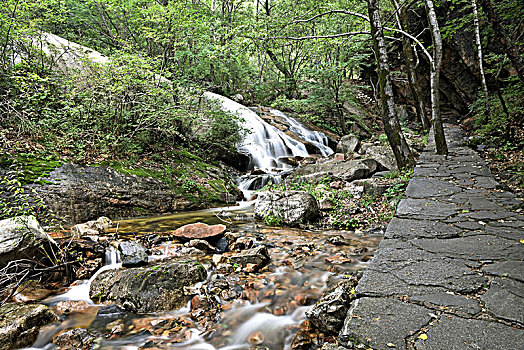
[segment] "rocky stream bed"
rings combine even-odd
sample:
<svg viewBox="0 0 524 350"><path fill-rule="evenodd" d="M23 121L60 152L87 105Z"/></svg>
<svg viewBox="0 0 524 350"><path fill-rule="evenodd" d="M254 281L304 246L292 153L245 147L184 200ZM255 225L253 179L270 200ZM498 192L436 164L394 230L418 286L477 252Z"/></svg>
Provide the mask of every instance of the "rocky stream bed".
<svg viewBox="0 0 524 350"><path fill-rule="evenodd" d="M85 235L76 243L96 241L84 256L91 256L83 266L105 266L83 273L86 277L97 270L89 280L79 280L57 294L48 295L40 289L27 288L17 296L18 300L37 299L29 308L43 308L33 320L32 329L40 322L51 323L22 340L2 333L4 340L39 349L162 349L174 347L185 349L280 349L287 348L298 349L321 348L323 343L335 342L335 334L328 333L347 311L347 304L362 270L372 255L382 236L348 231L323 231L276 228L254 223L252 208L248 206L115 222L115 227L97 235ZM334 288L331 299L319 304L321 312L311 308L329 288ZM193 225L174 231L178 227L196 221L205 222L216 226ZM201 237L192 239L176 236L180 233ZM306 312L318 327L306 320ZM15 304L6 304L1 308L5 318L5 308ZM18 316L24 320L25 312ZM213 237L203 237L211 233Z"/></svg>

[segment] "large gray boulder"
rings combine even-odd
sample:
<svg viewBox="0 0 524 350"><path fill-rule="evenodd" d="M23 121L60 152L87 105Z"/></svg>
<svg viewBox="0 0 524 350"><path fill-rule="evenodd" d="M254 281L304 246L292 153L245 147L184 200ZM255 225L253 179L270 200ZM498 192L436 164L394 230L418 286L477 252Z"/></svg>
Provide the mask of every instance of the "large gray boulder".
<svg viewBox="0 0 524 350"><path fill-rule="evenodd" d="M358 179L366 178L370 177L377 168L376 163L373 159L363 159L361 160L336 160L323 163L311 164L295 170L292 174L292 177L299 177L313 181L319 181L326 177L335 177L349 182Z"/></svg>
<svg viewBox="0 0 524 350"><path fill-rule="evenodd" d="M174 310L186 305L186 297L184 293L184 288L206 279L207 275L205 268L199 262L188 260L190 261L165 261L142 268L117 269L104 271L94 279L90 287L90 298L97 303L116 304L131 312L144 313Z"/></svg>
<svg viewBox="0 0 524 350"><path fill-rule="evenodd" d="M394 155L390 147L382 144L378 144L364 143L361 147L360 153L366 157L366 158L373 159L379 164L379 170L396 170L398 169Z"/></svg>
<svg viewBox="0 0 524 350"><path fill-rule="evenodd" d="M122 261L122 267L134 267L143 266L148 264L148 257L147 250L140 244L136 242L132 241L124 241L119 244L119 249Z"/></svg>
<svg viewBox="0 0 524 350"><path fill-rule="evenodd" d="M7 350L20 348L30 346L34 343L39 333L39 329L43 326L58 321L57 316L47 307L43 305L27 305L11 303L7 303L0 307L0 350Z"/></svg>
<svg viewBox="0 0 524 350"><path fill-rule="evenodd" d="M55 242L48 234L44 232L37 220L34 216L21 216L0 221L0 266L4 266L10 261L18 259L22 259L39 260L48 256L52 256L51 249L56 246Z"/></svg>
<svg viewBox="0 0 524 350"><path fill-rule="evenodd" d="M339 141L336 148L336 152L339 153L348 153L357 152L360 146L360 140L354 135L350 134L342 137Z"/></svg>
<svg viewBox="0 0 524 350"><path fill-rule="evenodd" d="M299 224L313 221L320 216L320 212L318 204L315 198L307 192L299 191L288 191L282 192L277 191L273 192L263 192L259 193L254 209L255 218L260 219L272 218L278 223L285 226L298 226Z"/></svg>

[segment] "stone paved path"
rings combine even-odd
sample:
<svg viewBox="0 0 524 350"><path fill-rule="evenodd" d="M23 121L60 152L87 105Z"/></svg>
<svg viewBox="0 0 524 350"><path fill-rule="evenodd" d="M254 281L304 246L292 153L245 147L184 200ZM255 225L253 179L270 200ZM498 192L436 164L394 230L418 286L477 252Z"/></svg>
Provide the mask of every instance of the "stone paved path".
<svg viewBox="0 0 524 350"><path fill-rule="evenodd" d="M519 208L521 202L510 193L501 191L486 164L476 152L463 145L460 127L445 125L450 152L447 157L436 155L431 145L421 156L406 191L406 198L401 201L374 258L356 288L357 298L352 304L339 336L341 343L349 347L363 344L374 349L524 349L524 215Z"/></svg>

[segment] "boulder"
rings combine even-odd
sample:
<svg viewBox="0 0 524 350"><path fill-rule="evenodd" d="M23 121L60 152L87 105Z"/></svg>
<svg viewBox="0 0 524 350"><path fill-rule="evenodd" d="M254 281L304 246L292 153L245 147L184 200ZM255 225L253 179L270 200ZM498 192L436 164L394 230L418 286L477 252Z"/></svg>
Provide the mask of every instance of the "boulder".
<svg viewBox="0 0 524 350"><path fill-rule="evenodd" d="M40 197L42 197L48 207L62 219L68 223L82 223L105 214L113 219L125 218L207 208L212 205L219 204L226 204L219 198L241 198L241 192L234 186L228 186L233 183L227 171L217 166L206 164L206 170L201 174L206 182L206 191L202 191L196 199L188 196L181 187L174 189L171 184L156 178L126 173L105 166L92 166L72 164L64 164L49 173L42 185L35 184L29 185L28 189L35 189ZM200 161L183 163L184 170L191 174L197 172ZM224 183L230 196L221 195L225 188L221 186L207 186L214 183ZM247 164L249 159L246 155L237 161Z"/></svg>
<svg viewBox="0 0 524 350"><path fill-rule="evenodd" d="M342 137L339 141L336 148L336 152L345 154L346 153L350 153L357 152L360 146L360 140L354 135L350 134Z"/></svg>
<svg viewBox="0 0 524 350"><path fill-rule="evenodd" d="M53 339L53 343L61 350L70 350L79 349L86 350L94 348L94 342L96 338L95 334L84 328L75 328L59 334Z"/></svg>
<svg viewBox="0 0 524 350"><path fill-rule="evenodd" d="M0 221L0 266L4 266L10 261L20 259L40 260L49 256L53 256L51 251L56 245L55 241L46 233L43 230L37 220L34 216L21 216Z"/></svg>
<svg viewBox="0 0 524 350"><path fill-rule="evenodd" d="M252 265L253 270L257 270L270 263L270 258L269 253L266 246L260 245L253 248L246 250L241 253L236 254L229 256L229 262L234 265L237 264L245 268L249 265Z"/></svg>
<svg viewBox="0 0 524 350"><path fill-rule="evenodd" d="M364 143L361 147L360 153L364 155L368 158L374 159L379 165L379 170L398 170L395 158L393 153L389 146L378 144Z"/></svg>
<svg viewBox="0 0 524 350"><path fill-rule="evenodd" d="M58 321L57 317L47 306L35 304L36 305L27 305L11 303L7 303L0 307L0 350L5 350L14 349L31 346L35 341L42 326Z"/></svg>
<svg viewBox="0 0 524 350"><path fill-rule="evenodd" d="M127 241L119 243L119 249L123 268L124 267L134 267L143 266L148 264L148 254L146 249L140 244L136 242L132 241Z"/></svg>
<svg viewBox="0 0 524 350"><path fill-rule="evenodd" d="M337 334L342 327L350 305L350 301L354 298L355 293L353 289L359 281L353 277L350 279L341 281L339 284L324 294L318 302L306 311L307 318L318 328L323 331L333 334Z"/></svg>
<svg viewBox="0 0 524 350"><path fill-rule="evenodd" d="M297 226L302 223L313 221L319 217L320 213L317 201L312 195L306 192L300 191L269 192L261 192L256 200L254 210L255 218L262 219L271 216L281 224L287 226Z"/></svg>
<svg viewBox="0 0 524 350"><path fill-rule="evenodd" d="M184 225L173 232L172 235L189 240L194 239L218 239L222 236L226 229L226 226L221 224L213 225L206 225L208 224L198 222L193 224Z"/></svg>
<svg viewBox="0 0 524 350"><path fill-rule="evenodd" d="M107 270L99 274L92 282L90 289L90 298L97 303L115 304L131 312L138 313L144 313L174 310L185 305L187 301L183 288L205 280L207 276L205 268L199 262L188 260L190 261L164 261L152 266L136 268Z"/></svg>
<svg viewBox="0 0 524 350"><path fill-rule="evenodd" d="M79 238L87 236L95 236L99 234L99 231L90 227L87 223L82 223L84 224L77 224L73 226L70 230L70 233L73 238Z"/></svg>
<svg viewBox="0 0 524 350"><path fill-rule="evenodd" d="M310 164L297 169L293 172L292 177L299 177L314 181L319 181L327 177L334 177L348 182L357 179L367 178L371 176L376 167L370 159L365 159L361 160L330 161L323 163Z"/></svg>
<svg viewBox="0 0 524 350"><path fill-rule="evenodd" d="M186 247L195 248L204 252L215 252L216 248L214 247L208 242L204 240L198 239L194 239L184 244Z"/></svg>

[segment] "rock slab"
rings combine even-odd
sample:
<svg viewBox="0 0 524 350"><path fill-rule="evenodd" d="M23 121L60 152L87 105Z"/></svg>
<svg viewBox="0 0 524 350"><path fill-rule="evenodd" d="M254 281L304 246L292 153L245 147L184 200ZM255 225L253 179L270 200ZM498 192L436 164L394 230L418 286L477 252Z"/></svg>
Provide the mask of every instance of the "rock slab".
<svg viewBox="0 0 524 350"><path fill-rule="evenodd" d="M320 212L318 204L315 198L307 192L299 191L287 191L285 192L261 192L256 201L254 210L255 218L260 219L271 217L281 222L279 223L286 226L297 226L303 223L313 221L320 216Z"/></svg>
<svg viewBox="0 0 524 350"><path fill-rule="evenodd" d="M27 305L8 303L0 306L0 350L7 350L25 347L32 345L35 341L42 326L58 321L57 316L47 307L43 305Z"/></svg>
<svg viewBox="0 0 524 350"><path fill-rule="evenodd" d="M183 288L205 280L207 276L206 270L199 262L190 261L167 261L143 268L117 269L104 271L95 278L90 287L90 297L94 302L118 305L131 312L143 313L174 310L185 305L186 301Z"/></svg>
<svg viewBox="0 0 524 350"><path fill-rule="evenodd" d="M50 249L57 245L54 241L48 234L44 232L37 220L34 216L21 216L0 221L0 266L4 266L10 261L24 258L32 260L38 260L47 256L45 250L49 250L48 253L52 256Z"/></svg>

